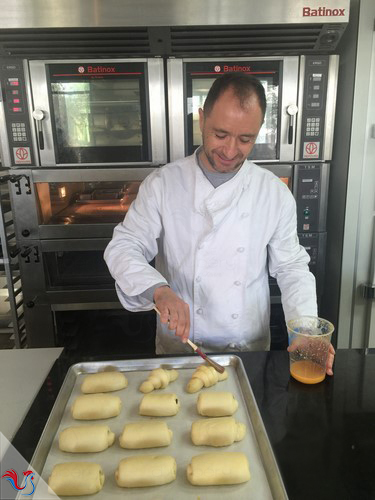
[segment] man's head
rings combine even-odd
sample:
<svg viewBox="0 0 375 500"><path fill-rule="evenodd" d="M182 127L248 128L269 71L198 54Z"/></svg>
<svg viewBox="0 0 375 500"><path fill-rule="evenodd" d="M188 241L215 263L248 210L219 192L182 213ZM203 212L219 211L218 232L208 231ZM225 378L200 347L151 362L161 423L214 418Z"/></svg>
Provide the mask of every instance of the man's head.
<svg viewBox="0 0 375 500"><path fill-rule="evenodd" d="M263 87L257 79L241 73L228 73L214 82L207 96L203 109L199 110L200 127L203 140L203 150L200 157L205 167L212 171L225 172L237 171L245 159L249 156L263 122L266 109L266 100Z"/></svg>

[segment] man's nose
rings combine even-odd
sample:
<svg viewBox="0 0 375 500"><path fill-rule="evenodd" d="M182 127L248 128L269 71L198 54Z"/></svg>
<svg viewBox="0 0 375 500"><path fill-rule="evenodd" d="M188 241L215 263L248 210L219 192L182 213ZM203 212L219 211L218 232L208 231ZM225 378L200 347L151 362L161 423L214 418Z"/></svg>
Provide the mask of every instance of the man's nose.
<svg viewBox="0 0 375 500"><path fill-rule="evenodd" d="M236 138L232 137L227 137L224 147L224 152L227 158L230 159L234 158L237 154L238 151L237 142Z"/></svg>

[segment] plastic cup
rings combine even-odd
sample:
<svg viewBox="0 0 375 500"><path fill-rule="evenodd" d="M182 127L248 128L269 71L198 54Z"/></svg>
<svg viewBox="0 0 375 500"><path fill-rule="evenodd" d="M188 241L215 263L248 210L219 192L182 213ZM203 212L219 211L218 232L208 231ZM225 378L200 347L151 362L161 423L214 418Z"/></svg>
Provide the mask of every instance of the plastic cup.
<svg viewBox="0 0 375 500"><path fill-rule="evenodd" d="M324 380L326 375L326 365L332 334L334 330L333 324L326 320L318 317L308 316L303 316L287 322L289 345L290 373L297 381L307 384L315 384Z"/></svg>

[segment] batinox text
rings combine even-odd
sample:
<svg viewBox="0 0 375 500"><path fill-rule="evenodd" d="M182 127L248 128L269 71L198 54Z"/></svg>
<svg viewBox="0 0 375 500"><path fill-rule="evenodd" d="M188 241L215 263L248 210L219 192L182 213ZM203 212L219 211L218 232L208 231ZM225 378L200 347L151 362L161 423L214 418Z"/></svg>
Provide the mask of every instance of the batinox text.
<svg viewBox="0 0 375 500"><path fill-rule="evenodd" d="M335 16L344 16L345 14L345 8L331 9L323 7L320 7L316 9L313 9L309 7L303 7L303 16L306 17L316 17L320 16L324 17Z"/></svg>
<svg viewBox="0 0 375 500"><path fill-rule="evenodd" d="M114 73L116 72L114 67L108 67L98 66L94 67L92 66L88 66L87 68L87 72L90 73Z"/></svg>

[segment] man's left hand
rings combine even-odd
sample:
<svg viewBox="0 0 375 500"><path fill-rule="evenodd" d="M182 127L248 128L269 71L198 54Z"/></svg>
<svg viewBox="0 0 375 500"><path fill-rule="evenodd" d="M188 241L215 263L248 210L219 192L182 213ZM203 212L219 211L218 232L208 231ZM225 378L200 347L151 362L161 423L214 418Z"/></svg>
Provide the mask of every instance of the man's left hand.
<svg viewBox="0 0 375 500"><path fill-rule="evenodd" d="M335 354L335 350L332 344L330 344L329 349L327 361L326 366L326 373L329 375L333 375L333 370L332 370Z"/></svg>

